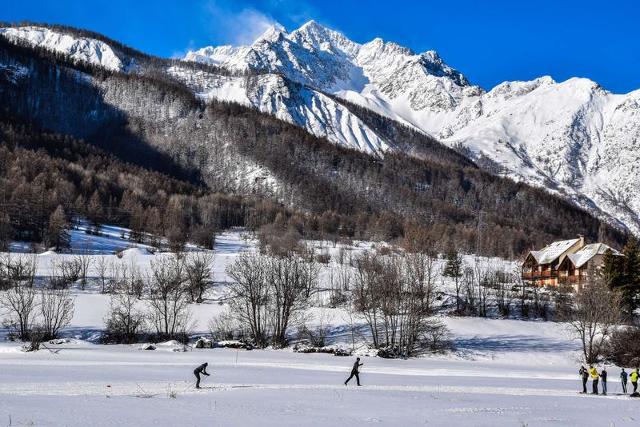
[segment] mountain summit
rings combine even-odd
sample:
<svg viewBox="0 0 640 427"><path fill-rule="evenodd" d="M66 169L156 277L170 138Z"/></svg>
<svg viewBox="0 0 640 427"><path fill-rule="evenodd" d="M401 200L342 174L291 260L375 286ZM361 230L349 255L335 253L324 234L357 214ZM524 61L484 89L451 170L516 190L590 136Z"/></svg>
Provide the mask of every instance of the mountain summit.
<svg viewBox="0 0 640 427"><path fill-rule="evenodd" d="M611 94L596 83L584 78L573 78L563 82L556 82L547 76L530 81L504 82L488 91L471 84L463 74L450 66L433 50L417 54L410 49L378 38L363 44L353 42L339 32L310 21L291 33L281 30L276 37L261 37L250 46L205 48L188 54L186 60L213 63L234 71L256 71L283 75L295 82L367 108L424 132L461 151L491 171L538 186L565 197L590 211L606 213L640 234L640 165L640 91L623 94ZM351 146L371 146L360 142Z"/></svg>

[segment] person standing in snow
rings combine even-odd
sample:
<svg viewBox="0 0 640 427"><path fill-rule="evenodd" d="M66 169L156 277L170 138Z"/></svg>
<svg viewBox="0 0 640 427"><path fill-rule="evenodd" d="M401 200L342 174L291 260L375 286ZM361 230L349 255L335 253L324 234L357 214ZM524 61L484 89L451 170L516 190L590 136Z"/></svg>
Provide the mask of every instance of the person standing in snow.
<svg viewBox="0 0 640 427"><path fill-rule="evenodd" d="M200 381L201 379L200 374L204 375L209 376L209 373L205 372L208 365L208 363L204 363L196 368L194 371L194 375L195 375L197 379L195 388L199 389L200 387Z"/></svg>
<svg viewBox="0 0 640 427"><path fill-rule="evenodd" d="M582 365L579 371L579 374L582 380L582 383L583 389L582 393L585 394L587 393L587 386L589 375L588 370L583 366Z"/></svg>
<svg viewBox="0 0 640 427"><path fill-rule="evenodd" d="M591 365L590 364L589 371L590 376L591 374L592 382L592 393L597 395L598 393L598 387L599 375L597 369Z"/></svg>
<svg viewBox="0 0 640 427"><path fill-rule="evenodd" d="M628 377L627 373L623 367L622 370L620 374L620 377L622 385L622 390L625 395L627 392L627 377Z"/></svg>
<svg viewBox="0 0 640 427"><path fill-rule="evenodd" d="M606 368L603 367L603 368L600 374L602 386L602 391L603 395L606 395L607 393L607 373Z"/></svg>
<svg viewBox="0 0 640 427"><path fill-rule="evenodd" d="M636 368L630 375L630 377L631 383L633 387L633 391L632 395L637 395L638 380L640 376L640 373L638 368Z"/></svg>
<svg viewBox="0 0 640 427"><path fill-rule="evenodd" d="M364 365L360 362L360 358L358 357L355 362L352 369L351 373L347 380L344 382L345 386L346 386L351 379L355 376L357 383L358 386L361 386L359 378L359 367Z"/></svg>

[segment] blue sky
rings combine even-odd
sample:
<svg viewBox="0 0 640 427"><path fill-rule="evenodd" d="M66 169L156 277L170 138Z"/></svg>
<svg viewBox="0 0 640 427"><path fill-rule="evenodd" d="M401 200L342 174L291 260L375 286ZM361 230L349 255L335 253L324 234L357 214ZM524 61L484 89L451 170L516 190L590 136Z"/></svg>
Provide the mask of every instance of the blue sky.
<svg viewBox="0 0 640 427"><path fill-rule="evenodd" d="M312 19L342 32L354 41L365 42L377 36L405 45L416 51L436 49L447 63L463 72L474 83L489 89L503 80L525 80L548 74L560 81L573 76L588 77L614 92L625 92L640 88L640 2L633 0L591 0L483 1L461 0L448 1L414 0L373 1L341 0L253 0L241 1L219 0L150 1L30 0L3 0L0 15L0 21L29 21L65 24L97 31L146 52L162 56L175 56L189 49L210 45L248 42L270 23L276 21L291 30Z"/></svg>

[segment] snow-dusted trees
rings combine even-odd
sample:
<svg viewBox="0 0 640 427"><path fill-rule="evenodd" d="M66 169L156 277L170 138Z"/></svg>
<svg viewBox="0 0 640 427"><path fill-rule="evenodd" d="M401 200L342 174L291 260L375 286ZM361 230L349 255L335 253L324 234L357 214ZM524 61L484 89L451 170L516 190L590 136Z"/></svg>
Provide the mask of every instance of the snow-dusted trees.
<svg viewBox="0 0 640 427"><path fill-rule="evenodd" d="M226 271L233 280L230 288L234 310L241 322L247 326L252 338L257 346L265 346L270 341L273 346L278 347L286 346L287 334L292 322L307 304L316 287L318 269L297 255L291 254L280 257L244 253Z"/></svg>

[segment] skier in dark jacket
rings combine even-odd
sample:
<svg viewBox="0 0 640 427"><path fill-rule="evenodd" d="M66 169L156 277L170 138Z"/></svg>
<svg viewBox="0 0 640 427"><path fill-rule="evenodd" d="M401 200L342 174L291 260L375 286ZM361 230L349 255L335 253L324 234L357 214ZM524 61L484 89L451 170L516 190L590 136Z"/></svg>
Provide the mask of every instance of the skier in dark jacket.
<svg viewBox="0 0 640 427"><path fill-rule="evenodd" d="M601 381L602 385L602 394L606 395L607 393L607 373L606 368L603 368L600 374Z"/></svg>
<svg viewBox="0 0 640 427"><path fill-rule="evenodd" d="M582 393L585 394L587 393L587 386L589 375L588 370L583 366L582 365L579 371L579 375L581 376L582 381L583 389Z"/></svg>
<svg viewBox="0 0 640 427"><path fill-rule="evenodd" d="M208 365L208 363L204 363L196 368L194 371L194 375L195 375L197 379L196 384L196 388L199 389L200 387L200 383L201 377L200 379L200 374L204 375L209 376L209 373L205 372Z"/></svg>
<svg viewBox="0 0 640 427"><path fill-rule="evenodd" d="M352 369L351 374L345 382L344 384L347 385L350 380L355 376L357 383L358 386L361 386L359 378L359 367L364 365L360 362L360 358L358 357L355 362Z"/></svg>
<svg viewBox="0 0 640 427"><path fill-rule="evenodd" d="M627 385L628 375L626 371L625 371L623 367L622 370L620 374L620 377L622 386L622 390L625 395L627 392Z"/></svg>

